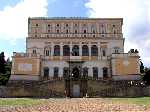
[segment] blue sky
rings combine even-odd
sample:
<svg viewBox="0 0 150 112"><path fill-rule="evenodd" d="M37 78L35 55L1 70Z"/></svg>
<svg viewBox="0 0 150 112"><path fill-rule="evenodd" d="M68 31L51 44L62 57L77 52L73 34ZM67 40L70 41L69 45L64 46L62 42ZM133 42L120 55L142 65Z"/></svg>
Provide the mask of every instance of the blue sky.
<svg viewBox="0 0 150 112"><path fill-rule="evenodd" d="M6 57L10 57L14 51L17 52L25 52L25 39L27 36L27 21L28 17L34 17L45 16L54 17L58 16L69 17L75 17L79 16L84 17L98 17L102 18L109 17L120 17L124 18L124 22L123 29L124 38L126 38L125 45L125 49L126 53L129 49L133 48L138 49L140 52L141 58L144 63L146 66L150 66L150 27L150 0L0 0L0 51L4 51L6 56Z"/></svg>

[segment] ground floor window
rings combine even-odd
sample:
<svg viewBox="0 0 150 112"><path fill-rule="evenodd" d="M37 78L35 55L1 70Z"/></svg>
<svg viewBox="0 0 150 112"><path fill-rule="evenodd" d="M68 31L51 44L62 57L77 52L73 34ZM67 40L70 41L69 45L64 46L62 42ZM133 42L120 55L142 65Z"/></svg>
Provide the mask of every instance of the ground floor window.
<svg viewBox="0 0 150 112"><path fill-rule="evenodd" d="M64 67L63 72L63 76L65 79L68 75L69 77L69 68L68 67Z"/></svg>
<svg viewBox="0 0 150 112"><path fill-rule="evenodd" d="M98 78L98 68L97 67L93 67L93 78Z"/></svg>
<svg viewBox="0 0 150 112"><path fill-rule="evenodd" d="M49 69L50 68L46 67L44 69L44 78L48 78L49 76Z"/></svg>
<svg viewBox="0 0 150 112"><path fill-rule="evenodd" d="M105 67L103 69L103 77L106 78L108 77L108 69L109 68Z"/></svg>
<svg viewBox="0 0 150 112"><path fill-rule="evenodd" d="M83 69L83 77L87 77L88 75L88 69L89 68L85 67Z"/></svg>
<svg viewBox="0 0 150 112"><path fill-rule="evenodd" d="M58 67L54 67L54 78L58 78L59 70L59 68Z"/></svg>

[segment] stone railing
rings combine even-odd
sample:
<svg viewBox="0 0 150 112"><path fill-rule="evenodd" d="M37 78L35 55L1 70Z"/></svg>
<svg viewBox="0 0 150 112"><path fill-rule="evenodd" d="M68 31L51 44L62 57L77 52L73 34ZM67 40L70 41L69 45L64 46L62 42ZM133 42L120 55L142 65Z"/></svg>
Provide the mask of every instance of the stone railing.
<svg viewBox="0 0 150 112"><path fill-rule="evenodd" d="M40 57L40 54L38 53L35 54L31 53L33 54L27 53L21 53L13 52L13 57Z"/></svg>
<svg viewBox="0 0 150 112"><path fill-rule="evenodd" d="M121 33L117 34L113 34L103 33L105 34L99 33L94 33L96 34L90 33L84 33L86 34L82 33L76 33L78 34L72 33L67 33L69 34L63 33L58 34L60 33L52 33L48 34L50 33L44 34L39 34L37 35L32 33L31 35L30 33L28 38L42 38L57 37L94 37L92 38L96 37L103 38L105 37L110 38L122 38L122 34Z"/></svg>
<svg viewBox="0 0 150 112"><path fill-rule="evenodd" d="M112 53L112 57L114 58L117 57L121 57L134 56L139 56L139 53Z"/></svg>

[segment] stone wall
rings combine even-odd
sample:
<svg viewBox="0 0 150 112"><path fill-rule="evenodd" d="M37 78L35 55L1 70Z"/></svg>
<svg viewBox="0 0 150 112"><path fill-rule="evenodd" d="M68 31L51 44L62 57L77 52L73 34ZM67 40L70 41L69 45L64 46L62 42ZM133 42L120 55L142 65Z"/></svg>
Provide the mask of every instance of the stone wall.
<svg viewBox="0 0 150 112"><path fill-rule="evenodd" d="M56 80L52 79L54 80L44 81L22 81L17 81L9 82L6 87L2 86L0 88L0 97L43 97L47 98L52 97L65 97L65 83L63 79L58 79ZM88 82L87 95L90 97L137 97L146 96L150 96L150 87L145 86L141 81L111 81L97 80L89 79Z"/></svg>
<svg viewBox="0 0 150 112"><path fill-rule="evenodd" d="M43 81L41 82L37 81L39 82L34 81L31 82L27 81L29 82L19 81L15 82L15 81L9 83L6 87L2 86L0 88L0 97L65 97L65 95L64 90L65 92L64 81L62 80L52 80L50 81Z"/></svg>
<svg viewBox="0 0 150 112"><path fill-rule="evenodd" d="M125 81L127 80L121 81L107 81L93 80L89 80L88 83L88 93L89 97L135 97L146 96L150 96L150 87L145 86L142 81Z"/></svg>

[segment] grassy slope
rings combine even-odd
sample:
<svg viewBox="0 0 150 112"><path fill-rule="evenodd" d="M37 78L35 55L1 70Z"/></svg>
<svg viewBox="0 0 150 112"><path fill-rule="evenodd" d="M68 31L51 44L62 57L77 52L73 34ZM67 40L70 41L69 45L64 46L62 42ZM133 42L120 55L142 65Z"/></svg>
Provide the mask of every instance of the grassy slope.
<svg viewBox="0 0 150 112"><path fill-rule="evenodd" d="M31 105L35 105L43 103L48 100L51 100L49 99L40 99L24 98L12 98L14 99L8 98L0 98L0 106L6 106L4 105L8 106L6 105L10 106L14 106L18 105L23 106ZM150 106L150 97L139 97L137 98L105 98L109 101L112 101L114 103L126 103L142 105Z"/></svg>
<svg viewBox="0 0 150 112"><path fill-rule="evenodd" d="M23 104L23 106L32 105L40 104L41 103L45 101L41 99L24 98L16 98L10 99L12 98L5 98L7 99L3 98L0 98L0 106L9 105L10 106L14 106L18 105L22 106Z"/></svg>
<svg viewBox="0 0 150 112"><path fill-rule="evenodd" d="M135 98L110 98L110 100L112 100L114 102L127 103L134 104L143 105L150 106L150 97L139 97Z"/></svg>

